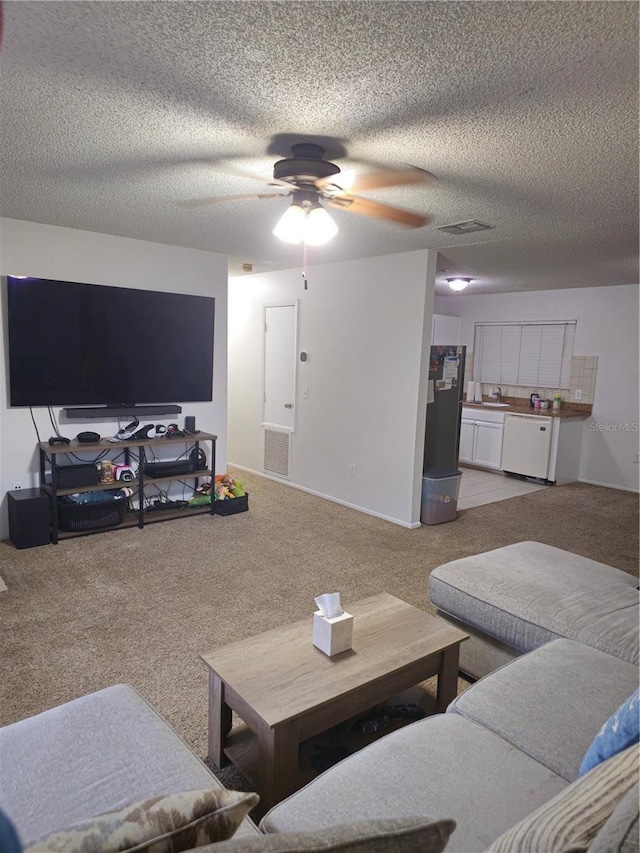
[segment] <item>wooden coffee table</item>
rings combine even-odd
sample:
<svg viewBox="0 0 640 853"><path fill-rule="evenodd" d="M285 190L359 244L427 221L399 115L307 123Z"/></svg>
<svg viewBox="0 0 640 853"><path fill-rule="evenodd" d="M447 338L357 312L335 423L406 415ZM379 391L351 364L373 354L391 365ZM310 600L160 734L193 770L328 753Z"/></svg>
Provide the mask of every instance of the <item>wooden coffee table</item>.
<svg viewBox="0 0 640 853"><path fill-rule="evenodd" d="M229 759L256 784L263 808L269 808L299 788L297 769L300 743L388 699L393 695L437 674L437 709L442 712L456 696L460 643L469 635L385 592L345 607L354 617L353 648L331 659L312 645L312 615L303 620L217 649L201 657L209 668L209 756L219 768ZM231 711L235 712L248 726L231 731ZM251 754L255 755L257 745L257 767L251 767Z"/></svg>

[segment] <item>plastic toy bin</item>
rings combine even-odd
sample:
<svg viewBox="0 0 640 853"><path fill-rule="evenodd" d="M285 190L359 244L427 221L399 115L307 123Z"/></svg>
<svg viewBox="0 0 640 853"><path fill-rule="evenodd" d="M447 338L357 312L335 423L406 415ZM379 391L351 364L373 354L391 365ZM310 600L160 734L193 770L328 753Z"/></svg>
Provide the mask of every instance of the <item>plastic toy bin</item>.
<svg viewBox="0 0 640 853"><path fill-rule="evenodd" d="M456 517L460 480L463 473L455 469L439 468L431 468L424 472L422 483L421 522L428 525L432 525L454 521Z"/></svg>

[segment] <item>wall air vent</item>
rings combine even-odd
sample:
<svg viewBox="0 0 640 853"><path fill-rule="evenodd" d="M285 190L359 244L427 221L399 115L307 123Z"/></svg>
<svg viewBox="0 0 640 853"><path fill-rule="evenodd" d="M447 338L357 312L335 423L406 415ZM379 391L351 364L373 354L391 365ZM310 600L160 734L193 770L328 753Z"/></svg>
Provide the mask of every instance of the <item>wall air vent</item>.
<svg viewBox="0 0 640 853"><path fill-rule="evenodd" d="M475 220L471 220L440 227L436 229L440 231L449 234L458 235L464 235L476 232L494 229L496 226L488 224Z"/></svg>
<svg viewBox="0 0 640 853"><path fill-rule="evenodd" d="M265 428L264 433L264 457L263 470L267 473L274 474L289 479L289 459L290 447L289 432L270 428Z"/></svg>

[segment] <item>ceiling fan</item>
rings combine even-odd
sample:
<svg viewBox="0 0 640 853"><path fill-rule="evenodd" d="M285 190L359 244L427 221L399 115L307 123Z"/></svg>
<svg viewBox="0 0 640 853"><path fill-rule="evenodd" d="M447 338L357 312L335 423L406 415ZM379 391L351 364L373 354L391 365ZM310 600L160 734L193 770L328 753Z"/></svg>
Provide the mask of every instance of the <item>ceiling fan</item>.
<svg viewBox="0 0 640 853"><path fill-rule="evenodd" d="M431 222L429 217L367 199L355 194L374 189L431 182L435 180L432 174L416 167L392 168L360 175L349 172L341 172L340 167L324 158L325 150L321 145L305 142L294 144L291 149L291 156L275 162L272 179L268 184L279 188L280 192L258 193L186 201L178 203L183 207L195 207L218 202L254 198L265 199L292 196L292 203L274 229L274 234L287 242L317 245L329 241L337 232L337 227L320 202L325 201L329 206L371 217L395 222L406 227L419 228Z"/></svg>

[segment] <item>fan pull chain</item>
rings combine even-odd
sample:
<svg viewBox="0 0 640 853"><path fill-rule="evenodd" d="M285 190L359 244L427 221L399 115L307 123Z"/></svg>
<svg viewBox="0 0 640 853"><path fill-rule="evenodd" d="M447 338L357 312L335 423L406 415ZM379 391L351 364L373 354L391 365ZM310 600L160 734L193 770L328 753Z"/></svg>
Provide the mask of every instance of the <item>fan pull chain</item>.
<svg viewBox="0 0 640 853"><path fill-rule="evenodd" d="M302 276L304 283L304 290L306 291L308 288L308 284L306 271L307 267L307 246L304 242L303 253L303 259Z"/></svg>

